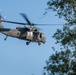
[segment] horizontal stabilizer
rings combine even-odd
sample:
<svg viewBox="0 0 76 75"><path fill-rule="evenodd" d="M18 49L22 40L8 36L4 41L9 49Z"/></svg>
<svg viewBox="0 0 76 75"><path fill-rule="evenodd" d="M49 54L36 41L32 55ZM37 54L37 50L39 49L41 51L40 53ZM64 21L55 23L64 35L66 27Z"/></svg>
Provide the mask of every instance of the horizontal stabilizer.
<svg viewBox="0 0 76 75"><path fill-rule="evenodd" d="M7 31L11 30L10 29L4 28L0 28L0 32Z"/></svg>

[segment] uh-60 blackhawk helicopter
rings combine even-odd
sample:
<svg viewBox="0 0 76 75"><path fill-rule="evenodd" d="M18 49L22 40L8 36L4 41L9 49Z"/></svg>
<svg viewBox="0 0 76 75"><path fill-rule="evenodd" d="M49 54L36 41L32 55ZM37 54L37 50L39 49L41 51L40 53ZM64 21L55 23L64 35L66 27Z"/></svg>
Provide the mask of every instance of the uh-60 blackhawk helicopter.
<svg viewBox="0 0 76 75"><path fill-rule="evenodd" d="M46 41L46 39L43 33L41 32L40 32L39 28L34 27L35 25L39 25L38 24L34 24L30 22L30 21L26 15L27 14L21 13L20 13L23 18L28 22L26 23L15 22L11 21L3 20L1 14L0 17L0 32L6 35L5 39L3 40L6 40L8 36L16 38L23 40L24 40L28 41L26 43L26 45L29 45L30 42L34 42L38 43L39 46L41 43L45 43ZM16 24L25 25L23 26L25 27L16 27L16 29L4 28L2 24L2 22L4 22ZM29 25L29 27L25 26L26 25Z"/></svg>

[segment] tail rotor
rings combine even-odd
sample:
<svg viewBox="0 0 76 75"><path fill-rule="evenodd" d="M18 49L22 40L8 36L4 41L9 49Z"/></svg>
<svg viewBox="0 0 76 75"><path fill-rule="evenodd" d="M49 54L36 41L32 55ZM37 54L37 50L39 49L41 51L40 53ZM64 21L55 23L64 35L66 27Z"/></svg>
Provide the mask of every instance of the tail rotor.
<svg viewBox="0 0 76 75"><path fill-rule="evenodd" d="M4 17L2 17L1 12L1 8L0 11L0 28L4 28L3 27L1 20L3 19L4 21Z"/></svg>
<svg viewBox="0 0 76 75"><path fill-rule="evenodd" d="M0 20L5 20L6 22L6 17L4 15L4 18L1 14L1 8L0 11Z"/></svg>

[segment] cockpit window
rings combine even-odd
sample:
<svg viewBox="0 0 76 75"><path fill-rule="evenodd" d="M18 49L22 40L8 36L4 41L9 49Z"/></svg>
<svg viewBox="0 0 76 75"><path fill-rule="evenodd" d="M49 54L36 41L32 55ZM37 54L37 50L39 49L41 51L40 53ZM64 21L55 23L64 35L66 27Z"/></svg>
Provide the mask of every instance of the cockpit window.
<svg viewBox="0 0 76 75"><path fill-rule="evenodd" d="M42 38L44 38L44 34L42 34Z"/></svg>
<svg viewBox="0 0 76 75"><path fill-rule="evenodd" d="M41 33L40 36L40 38L44 38L44 34Z"/></svg>

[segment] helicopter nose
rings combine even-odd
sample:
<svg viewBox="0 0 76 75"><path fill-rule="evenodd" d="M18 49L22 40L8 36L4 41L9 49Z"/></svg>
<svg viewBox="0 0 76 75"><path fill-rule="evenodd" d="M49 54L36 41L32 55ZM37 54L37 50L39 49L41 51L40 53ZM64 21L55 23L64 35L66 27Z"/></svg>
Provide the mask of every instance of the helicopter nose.
<svg viewBox="0 0 76 75"><path fill-rule="evenodd" d="M46 41L46 38L44 36L43 43L47 42Z"/></svg>
<svg viewBox="0 0 76 75"><path fill-rule="evenodd" d="M46 43L46 39L45 37L45 41Z"/></svg>

